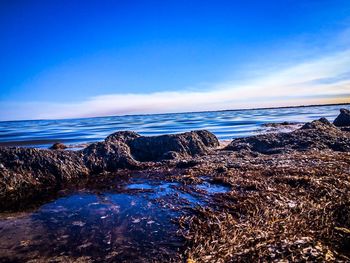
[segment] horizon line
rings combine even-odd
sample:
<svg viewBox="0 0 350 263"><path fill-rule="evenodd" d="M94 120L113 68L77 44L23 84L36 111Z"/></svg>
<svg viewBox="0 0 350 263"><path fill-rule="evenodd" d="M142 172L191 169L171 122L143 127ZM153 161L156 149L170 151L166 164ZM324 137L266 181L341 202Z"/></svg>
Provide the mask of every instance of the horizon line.
<svg viewBox="0 0 350 263"><path fill-rule="evenodd" d="M318 104L296 105L284 106L268 107L246 108L230 109L218 110L214 110L192 111L176 112L154 113L135 114L113 115L95 116L87 117L65 118L49 118L31 119L9 120L0 120L0 123L5 122L12 122L35 121L44 121L67 120L87 119L98 118L115 117L138 116L145 116L158 115L181 114L197 113L220 112L234 111L251 110L261 110L276 109L295 108L312 107L329 106L346 105L350 105L350 100L349 102L341 103L332 103Z"/></svg>

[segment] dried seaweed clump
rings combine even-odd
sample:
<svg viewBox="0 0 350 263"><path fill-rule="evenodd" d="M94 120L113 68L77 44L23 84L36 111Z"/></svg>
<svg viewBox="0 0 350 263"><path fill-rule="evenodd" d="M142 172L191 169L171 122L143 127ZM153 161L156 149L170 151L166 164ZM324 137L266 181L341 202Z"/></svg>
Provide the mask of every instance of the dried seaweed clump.
<svg viewBox="0 0 350 263"><path fill-rule="evenodd" d="M276 155L252 159L250 164L244 165L244 174L240 175L240 171L232 169L222 175L233 187L230 193L217 196L211 206L207 208L196 208L193 214L181 217L179 221L181 228L180 232L187 241L186 257L195 262L273 262L289 261L294 262L350 262L350 211L349 207L350 191L350 155L346 153L337 153L330 151L313 151L305 153L295 152L291 154ZM253 189L239 186L242 181L250 182L246 185L257 185ZM255 168L264 163L261 171Z"/></svg>

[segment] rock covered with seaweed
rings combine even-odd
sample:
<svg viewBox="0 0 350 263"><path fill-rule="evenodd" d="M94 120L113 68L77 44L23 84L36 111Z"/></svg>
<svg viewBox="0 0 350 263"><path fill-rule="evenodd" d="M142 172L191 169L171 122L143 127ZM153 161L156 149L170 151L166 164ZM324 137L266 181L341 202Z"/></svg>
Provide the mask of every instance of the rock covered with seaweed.
<svg viewBox="0 0 350 263"><path fill-rule="evenodd" d="M324 118L309 123L307 123L299 129L289 133L275 133L253 136L245 138L239 138L234 140L225 148L226 150L239 151L243 150L256 152L266 154L272 154L286 152L295 150L300 151L304 151L314 149L324 150L325 149L330 149L335 151L350 152L350 138L349 133L344 132Z"/></svg>
<svg viewBox="0 0 350 263"><path fill-rule="evenodd" d="M22 206L22 202L36 200L60 189L65 185L86 177L90 173L83 161L80 153L69 151L61 151L43 150L28 148L10 147L0 147L0 206L2 210L10 208L15 210L18 206Z"/></svg>
<svg viewBox="0 0 350 263"><path fill-rule="evenodd" d="M2 209L15 208L23 201L33 199L37 199L46 193L54 192L66 185L75 181L86 178L89 174L94 174L117 171L119 169L140 169L148 165L143 161L161 161L165 159L171 159L183 157L191 157L207 153L210 149L219 145L217 138L211 133L207 131L196 131L179 134L148 137L142 136L134 132L126 131L121 132L117 132L109 136L102 142L93 143L81 151L62 151L60 147L54 147L55 150L48 150L13 147L0 147L0 204Z"/></svg>
<svg viewBox="0 0 350 263"><path fill-rule="evenodd" d="M212 148L219 146L219 142L215 135L205 130L201 130L177 134L154 136L141 136L134 132L127 131L117 132L108 136L105 141L92 144L82 151L84 162L92 172L112 171L121 168L127 168L131 169L140 168L144 166L143 162L155 162L170 159L174 159L190 157L207 153Z"/></svg>
<svg viewBox="0 0 350 263"><path fill-rule="evenodd" d="M201 130L199 131L195 131L178 134L167 135L147 137L148 136L140 136L129 142L129 146L133 157L137 160L142 161L157 161L167 159L171 159L180 157L184 158L192 156L207 154L210 148L214 148L219 146L219 142L215 135L205 130Z"/></svg>
<svg viewBox="0 0 350 263"><path fill-rule="evenodd" d="M93 173L97 173L105 171L113 171L119 168L129 168L129 169L138 167L138 162L131 156L130 147L128 146L128 142L140 136L136 133L127 131L119 132L114 134L107 137L105 140L106 141L94 143L82 150L83 160L86 165L91 171Z"/></svg>

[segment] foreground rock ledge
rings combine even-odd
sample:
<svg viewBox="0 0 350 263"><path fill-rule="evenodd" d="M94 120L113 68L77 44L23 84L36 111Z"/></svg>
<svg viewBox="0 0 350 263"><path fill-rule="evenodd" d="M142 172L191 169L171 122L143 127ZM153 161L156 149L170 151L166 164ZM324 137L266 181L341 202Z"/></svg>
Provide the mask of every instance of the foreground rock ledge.
<svg viewBox="0 0 350 263"><path fill-rule="evenodd" d="M119 169L140 169L151 166L160 161L173 159L188 158L209 153L211 149L219 146L219 141L213 134L204 130L179 134L147 137L128 131L117 132L109 136L102 142L93 143L81 151L62 151L61 147L56 150L47 150L13 147L0 147L0 210L10 209L15 210L23 207L29 202L41 199L61 189L69 184L74 183L91 175L107 172L113 172Z"/></svg>

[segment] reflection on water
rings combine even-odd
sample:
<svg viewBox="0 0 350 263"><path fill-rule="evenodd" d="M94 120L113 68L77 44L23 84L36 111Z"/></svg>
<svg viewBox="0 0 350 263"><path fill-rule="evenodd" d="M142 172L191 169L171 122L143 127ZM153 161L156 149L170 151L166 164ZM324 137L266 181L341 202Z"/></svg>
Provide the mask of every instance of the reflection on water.
<svg viewBox="0 0 350 263"><path fill-rule="evenodd" d="M78 257L82 255L96 259L104 260L119 259L139 259L146 258L151 255L168 257L183 245L181 241L176 235L175 227L171 220L176 215L175 211L164 208L159 204L150 200L141 194L113 194L109 193L99 194L85 192L87 193L77 193L57 200L43 206L35 213L16 219L0 220L0 257L11 259L24 260L32 258L54 258L59 256Z"/></svg>
<svg viewBox="0 0 350 263"><path fill-rule="evenodd" d="M226 192L230 191L230 187L224 185L209 183L211 182L204 182L201 184L199 184L195 187L201 190L203 190L210 194L222 193L226 193Z"/></svg>
<svg viewBox="0 0 350 263"><path fill-rule="evenodd" d="M321 117L325 117L332 121L338 114L341 107L349 107L348 105L344 106L339 105L335 106L323 106L294 108L226 111L191 113L123 116L77 119L55 120L24 121L0 122L0 145L19 145L24 146L47 147L58 141L68 144L77 144L98 141L102 140L111 133L122 130L130 130L138 132L143 135L154 135L176 133L201 129L207 129L217 135L219 139L229 139L237 137L242 137L255 134L265 128L262 125L266 123L287 121L290 122L307 122Z"/></svg>
<svg viewBox="0 0 350 263"><path fill-rule="evenodd" d="M0 261L18 261L22 262L30 259L51 260L60 260L75 259L99 261L147 261L150 257L164 259L174 258L183 245L183 240L176 235L177 225L173 223L173 219L187 212L186 208L199 205L206 205L210 197L204 194L184 192L179 183L137 178L132 178L122 187L116 187L116 192L106 191L78 191L41 206L37 211L0 219ZM201 189L208 193L223 193L229 191L227 187L204 182L194 187Z"/></svg>

